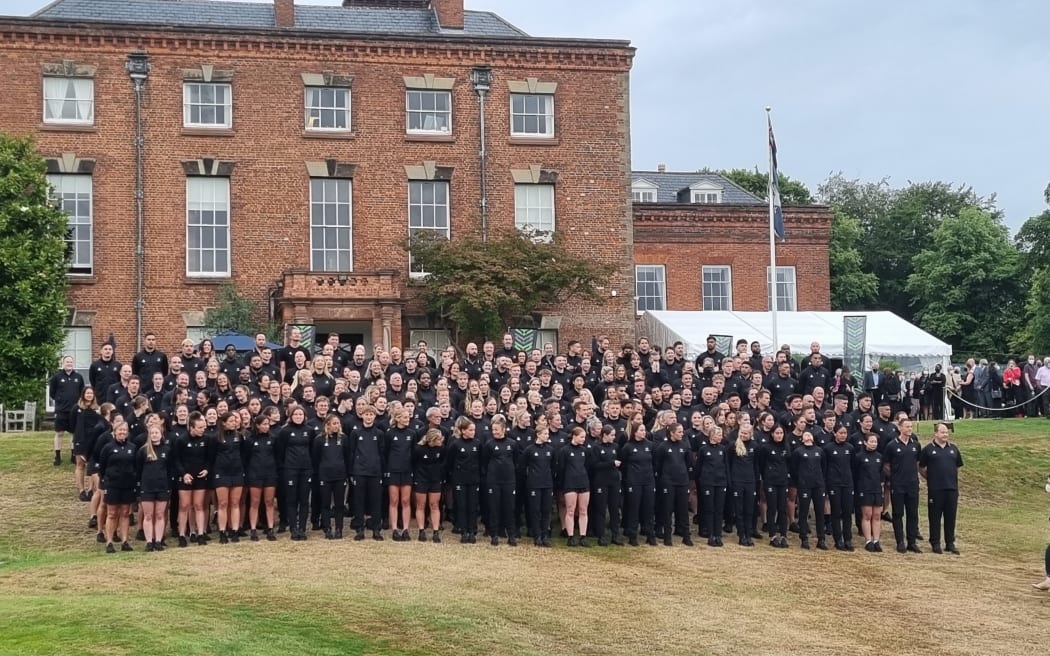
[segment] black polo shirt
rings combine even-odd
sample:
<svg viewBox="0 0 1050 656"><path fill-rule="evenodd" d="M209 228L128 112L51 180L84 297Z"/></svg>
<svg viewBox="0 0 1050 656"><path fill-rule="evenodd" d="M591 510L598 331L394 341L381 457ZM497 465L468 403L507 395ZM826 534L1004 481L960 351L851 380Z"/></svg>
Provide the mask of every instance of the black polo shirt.
<svg viewBox="0 0 1050 656"><path fill-rule="evenodd" d="M914 437L906 443L898 437L887 444L883 451L883 461L890 466L890 482L892 490L903 492L916 490L918 486L918 466L921 449L919 442Z"/></svg>
<svg viewBox="0 0 1050 656"><path fill-rule="evenodd" d="M926 468L928 490L933 491L958 491L958 469L964 465L960 450L955 444L948 442L942 447L932 441L922 449L919 459L919 465Z"/></svg>

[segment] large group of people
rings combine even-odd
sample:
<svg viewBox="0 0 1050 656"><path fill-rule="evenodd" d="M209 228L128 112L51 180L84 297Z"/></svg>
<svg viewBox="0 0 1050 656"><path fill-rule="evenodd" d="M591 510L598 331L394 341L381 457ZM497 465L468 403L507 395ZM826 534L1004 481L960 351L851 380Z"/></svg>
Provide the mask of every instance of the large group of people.
<svg viewBox="0 0 1050 656"><path fill-rule="evenodd" d="M425 341L407 355L399 347L343 350L335 333L314 353L292 329L286 346L273 352L261 334L248 354L185 340L177 354L162 354L152 333L127 365L117 361L111 344L103 345L84 382L68 357L50 383L56 407L55 464L61 463L63 433L71 431L76 492L89 508L89 525L107 552L133 550L133 525L148 551L218 542L273 540L282 532L301 542L314 532L337 541L347 528L354 539L441 541L446 527L464 543L477 542L480 523L490 544L516 546L525 533L537 547L549 547L556 531L570 547L692 544L696 536L715 548L731 533L744 548L767 536L771 547L786 548L794 532L802 549L882 552L882 521L890 520L896 551L920 553L920 476L926 480L930 549L958 554L955 527L961 454L944 423L937 423L929 443L920 444L912 420L891 398L855 389L839 370L831 372L817 342L800 361L785 350L766 356L757 342L739 341L735 353L720 354L712 337L696 359L686 358L682 343L660 348L643 338L614 352L604 337L593 338L590 351L573 340L561 354L550 344L528 352L515 349L512 337L431 354Z"/></svg>

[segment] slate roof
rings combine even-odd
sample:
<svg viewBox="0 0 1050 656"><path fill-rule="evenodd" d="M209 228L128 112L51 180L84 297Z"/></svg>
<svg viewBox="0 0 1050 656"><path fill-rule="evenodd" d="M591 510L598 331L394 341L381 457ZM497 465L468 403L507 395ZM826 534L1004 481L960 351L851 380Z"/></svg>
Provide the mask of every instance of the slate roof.
<svg viewBox="0 0 1050 656"><path fill-rule="evenodd" d="M722 188L722 204L766 205L766 200L747 191L721 175L715 173L639 171L632 171L631 178L633 183L640 180L644 180L657 186L657 203L679 203L679 192L699 182L708 182Z"/></svg>
<svg viewBox="0 0 1050 656"><path fill-rule="evenodd" d="M32 15L40 19L116 23L259 29L275 28L274 2L235 3L218 0L56 0ZM423 36L430 35L459 35L471 37L523 38L527 34L491 12L464 11L464 30L441 29L432 10L408 8L356 7L297 5L295 9L295 27L300 30L315 31Z"/></svg>

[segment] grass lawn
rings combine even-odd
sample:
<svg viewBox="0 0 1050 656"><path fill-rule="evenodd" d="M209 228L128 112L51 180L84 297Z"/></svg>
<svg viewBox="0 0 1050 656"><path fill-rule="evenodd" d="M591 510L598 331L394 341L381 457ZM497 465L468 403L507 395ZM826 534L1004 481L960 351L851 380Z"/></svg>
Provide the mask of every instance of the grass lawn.
<svg viewBox="0 0 1050 656"><path fill-rule="evenodd" d="M0 654L210 655L329 654L823 654L1036 654L1050 624L1050 597L1028 587L1041 577L1043 551L1050 532L1050 497L1041 489L1050 470L1050 423L1039 419L958 422L956 439L965 456L958 541L963 556L803 552L793 539L791 549L725 547L547 550L457 544L325 541L314 532L308 542L248 542L145 553L138 542L134 553L104 554L86 525L86 505L74 500L72 466L52 467L49 435L0 436ZM927 423L918 429L924 443L933 431ZM923 511L922 533L929 533Z"/></svg>

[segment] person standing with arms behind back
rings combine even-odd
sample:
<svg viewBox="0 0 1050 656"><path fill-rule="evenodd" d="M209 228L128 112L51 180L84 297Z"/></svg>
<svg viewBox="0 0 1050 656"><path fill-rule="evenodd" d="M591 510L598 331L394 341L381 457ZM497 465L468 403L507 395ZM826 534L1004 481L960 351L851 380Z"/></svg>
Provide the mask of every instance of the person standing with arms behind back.
<svg viewBox="0 0 1050 656"><path fill-rule="evenodd" d="M915 553L922 553L917 544L919 528L918 523L918 464L921 448L917 439L913 437L911 420L905 419L900 422L900 434L883 448L883 467L889 477L892 509L892 520L898 553L909 551Z"/></svg>
<svg viewBox="0 0 1050 656"><path fill-rule="evenodd" d="M950 553L959 554L955 541L955 529L958 504L958 469L963 466L963 459L957 446L948 442L949 432L948 425L939 421L935 426L934 439L922 449L919 458L919 473L927 480L929 508L930 540L932 552L939 554L943 553L940 542L942 516L944 529L945 547Z"/></svg>

